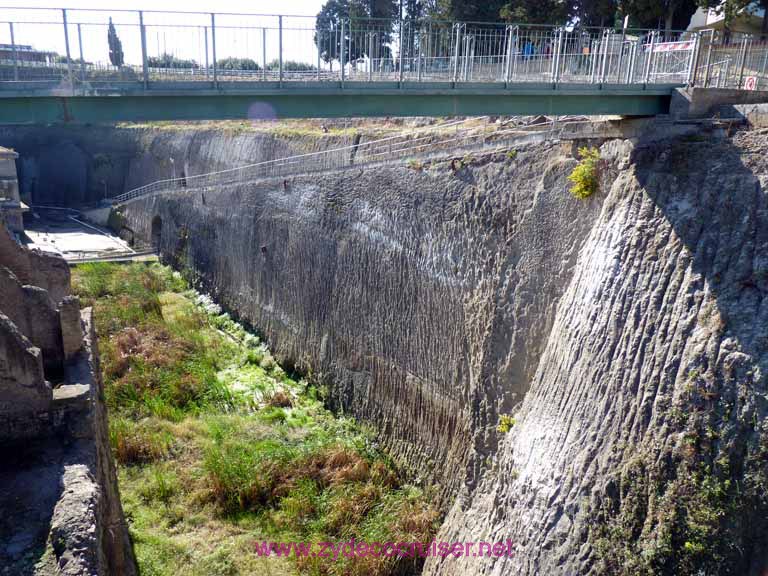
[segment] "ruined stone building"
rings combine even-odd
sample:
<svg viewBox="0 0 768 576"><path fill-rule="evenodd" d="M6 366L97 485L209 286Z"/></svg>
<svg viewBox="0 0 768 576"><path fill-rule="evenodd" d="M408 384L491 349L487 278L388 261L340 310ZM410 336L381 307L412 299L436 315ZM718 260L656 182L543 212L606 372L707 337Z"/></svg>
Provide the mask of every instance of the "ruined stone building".
<svg viewBox="0 0 768 576"><path fill-rule="evenodd" d="M90 308L81 312L78 299L70 294L70 270L62 258L24 248L5 226L0 223L0 456L4 463L0 473L0 574L135 574L134 562L119 498L114 467L109 450L106 413L103 401L97 351Z"/></svg>

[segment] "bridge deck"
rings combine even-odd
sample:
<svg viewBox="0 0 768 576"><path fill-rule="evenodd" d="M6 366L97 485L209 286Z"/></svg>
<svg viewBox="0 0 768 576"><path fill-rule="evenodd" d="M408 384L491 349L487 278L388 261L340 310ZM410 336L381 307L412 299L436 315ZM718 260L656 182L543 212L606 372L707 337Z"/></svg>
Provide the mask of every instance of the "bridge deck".
<svg viewBox="0 0 768 576"><path fill-rule="evenodd" d="M321 117L426 116L450 116L547 114L554 115L581 114L653 115L667 113L672 92L679 84L626 85L501 83L389 83L341 82L263 83L219 83L218 90L198 83L192 86L155 84L146 89L132 84L88 89L23 83L0 90L0 123L114 122L127 121L227 119L259 119Z"/></svg>

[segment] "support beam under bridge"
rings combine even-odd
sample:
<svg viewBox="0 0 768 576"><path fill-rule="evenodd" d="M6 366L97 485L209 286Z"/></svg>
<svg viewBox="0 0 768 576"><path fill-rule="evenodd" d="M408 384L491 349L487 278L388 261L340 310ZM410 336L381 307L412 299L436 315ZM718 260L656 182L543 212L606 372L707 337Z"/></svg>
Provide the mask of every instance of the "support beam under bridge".
<svg viewBox="0 0 768 576"><path fill-rule="evenodd" d="M167 91L161 90L111 92L95 91L84 94L72 94L60 89L28 92L0 93L0 123L107 123L124 121L309 118L412 116L470 116L493 115L607 115L644 116L668 113L674 85L622 86L587 85L562 87L519 85L440 87L427 87L422 84L417 87L333 88L298 87L252 90L234 89L206 90L196 89Z"/></svg>

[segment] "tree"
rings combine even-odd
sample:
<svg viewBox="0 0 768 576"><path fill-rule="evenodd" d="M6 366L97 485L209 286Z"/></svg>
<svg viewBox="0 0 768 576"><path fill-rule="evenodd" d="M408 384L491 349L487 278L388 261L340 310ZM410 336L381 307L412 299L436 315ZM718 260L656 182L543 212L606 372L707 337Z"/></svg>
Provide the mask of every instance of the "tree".
<svg viewBox="0 0 768 576"><path fill-rule="evenodd" d="M561 25L565 24L570 17L568 6L560 0L512 0L500 8L500 15L503 20L516 23L544 24Z"/></svg>
<svg viewBox="0 0 768 576"><path fill-rule="evenodd" d="M237 70L258 71L262 69L259 64L252 59L248 58L244 58L228 57L217 61L218 68L224 70Z"/></svg>
<svg viewBox="0 0 768 576"><path fill-rule="evenodd" d="M310 64L291 60L283 60L283 71L299 71L303 72L314 71L318 68ZM278 70L280 66L279 59L275 59L267 64L267 70Z"/></svg>
<svg viewBox="0 0 768 576"><path fill-rule="evenodd" d="M114 25L110 16L109 20L108 35L109 58L112 65L118 67L122 67L124 63L124 55L121 42L118 36Z"/></svg>
<svg viewBox="0 0 768 576"><path fill-rule="evenodd" d="M155 68L195 69L199 67L198 63L194 60L188 59L181 59L171 54L164 53L159 56L150 56L148 59L148 66Z"/></svg>
<svg viewBox="0 0 768 576"><path fill-rule="evenodd" d="M573 14L575 7L566 0L424 0L421 4L421 11L432 17L438 19L465 22L497 22L501 20L518 23L544 24L563 25ZM591 4L599 2L610 2L614 0L582 0Z"/></svg>
<svg viewBox="0 0 768 576"><path fill-rule="evenodd" d="M628 15L632 28L663 28L667 30L679 30L687 28L691 17L697 9L696 0L620 0L619 11L622 18Z"/></svg>
<svg viewBox="0 0 768 576"><path fill-rule="evenodd" d="M579 25L591 27L612 27L616 22L618 5L616 0L577 0L573 7L569 17L578 21Z"/></svg>
<svg viewBox="0 0 768 576"><path fill-rule="evenodd" d="M435 4L439 17L446 19L464 22L498 22L502 8L508 3L508 0L438 0ZM535 0L523 1L520 3L535 4ZM538 4L548 4L546 0ZM512 2L512 4L517 4L517 2Z"/></svg>
<svg viewBox="0 0 768 576"><path fill-rule="evenodd" d="M328 0L323 6L316 19L315 43L319 50L321 58L326 62L340 59L342 42L341 31L341 23L345 20L344 33L345 61L354 63L368 55L371 48L369 40L364 34L355 33L356 21L359 28L361 20L377 19L370 25L378 30L373 47L375 58L387 58L391 53L389 46L395 21L399 13L399 2L395 0Z"/></svg>

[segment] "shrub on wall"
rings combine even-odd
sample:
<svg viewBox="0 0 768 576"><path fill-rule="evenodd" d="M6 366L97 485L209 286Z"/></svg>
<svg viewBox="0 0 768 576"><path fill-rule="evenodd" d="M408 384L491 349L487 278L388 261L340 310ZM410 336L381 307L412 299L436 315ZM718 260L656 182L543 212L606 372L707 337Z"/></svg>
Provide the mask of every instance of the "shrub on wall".
<svg viewBox="0 0 768 576"><path fill-rule="evenodd" d="M568 177L572 184L570 191L573 196L580 199L584 199L590 196L598 190L599 186L598 174L599 150L583 147L578 150L580 161Z"/></svg>

